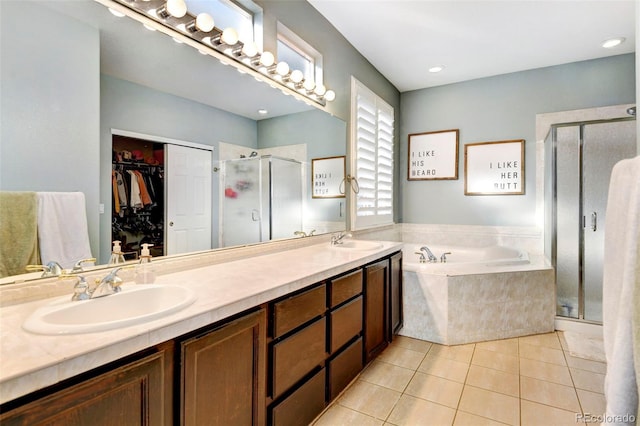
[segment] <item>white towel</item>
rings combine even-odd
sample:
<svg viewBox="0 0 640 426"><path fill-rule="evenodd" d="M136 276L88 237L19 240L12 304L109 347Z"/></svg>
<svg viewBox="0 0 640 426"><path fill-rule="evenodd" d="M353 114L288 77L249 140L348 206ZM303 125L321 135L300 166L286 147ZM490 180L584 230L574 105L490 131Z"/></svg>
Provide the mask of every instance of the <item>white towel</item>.
<svg viewBox="0 0 640 426"><path fill-rule="evenodd" d="M640 237L640 157L619 161L613 168L610 182L606 218L604 270L603 277L603 333L607 367L605 386L607 424L635 424L638 406L638 395L637 380L633 358L633 338L632 313L635 308L632 302L635 288L637 284L637 266L640 261L637 242Z"/></svg>
<svg viewBox="0 0 640 426"><path fill-rule="evenodd" d="M92 258L89 240L85 200L84 194L80 192L37 192L38 216L38 237L42 264L46 265L49 261L56 261L65 269L71 268L78 260Z"/></svg>

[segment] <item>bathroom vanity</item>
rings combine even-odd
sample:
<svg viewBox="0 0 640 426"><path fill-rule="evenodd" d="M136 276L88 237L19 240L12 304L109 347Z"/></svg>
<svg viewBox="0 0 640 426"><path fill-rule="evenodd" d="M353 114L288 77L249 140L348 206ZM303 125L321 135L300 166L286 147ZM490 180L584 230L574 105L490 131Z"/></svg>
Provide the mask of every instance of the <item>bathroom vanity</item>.
<svg viewBox="0 0 640 426"><path fill-rule="evenodd" d="M180 277L200 295L194 305L178 313L143 326L135 326L90 335L95 350L85 349L83 354L62 354L59 364L27 368L23 377L2 377L3 406L0 421L3 425L48 423L71 424L173 424L196 425L207 424L304 425L312 421L391 340L402 322L401 289L402 265L401 244L384 242L376 250L342 250L325 244L306 247L161 276L158 281L175 282ZM31 380L30 374L57 367L57 373L70 371L82 361L87 366L84 371L65 377L6 401L7 392L15 392L16 380ZM82 336L46 336L26 335L37 345L54 343L58 338L63 346L79 340ZM126 356L113 357L119 346L128 347ZM2 345L2 358L9 356L8 345ZM279 274L273 272L286 263L290 267ZM20 306L9 306L17 318ZM207 287L202 282L207 280L218 284ZM240 275L252 278L241 284ZM146 340L149 345L133 350Z"/></svg>

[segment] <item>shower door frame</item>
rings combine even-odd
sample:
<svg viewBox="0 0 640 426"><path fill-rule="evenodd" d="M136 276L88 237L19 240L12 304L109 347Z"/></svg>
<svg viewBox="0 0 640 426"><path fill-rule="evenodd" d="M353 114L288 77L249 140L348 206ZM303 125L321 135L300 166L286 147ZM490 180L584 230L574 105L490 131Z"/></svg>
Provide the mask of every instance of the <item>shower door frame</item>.
<svg viewBox="0 0 640 426"><path fill-rule="evenodd" d="M583 173L584 167L584 128L589 125L631 121L636 121L636 117L621 117L617 118L612 118L561 123L555 123L550 126L552 149L551 161L552 191L552 205L551 209L552 227L551 236L552 240L551 245L551 261L554 269L556 288L558 284L557 277L557 227L558 217L557 212L558 208L557 167L557 136L556 129L562 127L579 127L578 149L579 155L578 161L579 167L579 174L578 179L579 185L578 228L579 226L578 257L578 318L561 316L561 318L587 323L602 325L601 321L585 319L585 283L584 279L585 271L584 261L585 253L585 241L586 217L584 214L584 177Z"/></svg>

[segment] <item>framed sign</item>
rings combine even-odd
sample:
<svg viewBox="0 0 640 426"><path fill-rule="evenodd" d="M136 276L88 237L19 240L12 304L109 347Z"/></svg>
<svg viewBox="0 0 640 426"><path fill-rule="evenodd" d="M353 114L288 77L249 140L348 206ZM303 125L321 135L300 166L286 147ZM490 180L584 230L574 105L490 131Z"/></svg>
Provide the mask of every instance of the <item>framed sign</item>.
<svg viewBox="0 0 640 426"><path fill-rule="evenodd" d="M525 170L524 163L524 140L511 140L505 141L465 144L465 195L524 195L524 174Z"/></svg>
<svg viewBox="0 0 640 426"><path fill-rule="evenodd" d="M345 156L312 159L312 198L344 198L345 194L341 192L340 187L345 178L346 160Z"/></svg>
<svg viewBox="0 0 640 426"><path fill-rule="evenodd" d="M447 179L454 180L458 179L458 151L459 129L450 130L413 134L409 134L408 139L408 180L443 180Z"/></svg>

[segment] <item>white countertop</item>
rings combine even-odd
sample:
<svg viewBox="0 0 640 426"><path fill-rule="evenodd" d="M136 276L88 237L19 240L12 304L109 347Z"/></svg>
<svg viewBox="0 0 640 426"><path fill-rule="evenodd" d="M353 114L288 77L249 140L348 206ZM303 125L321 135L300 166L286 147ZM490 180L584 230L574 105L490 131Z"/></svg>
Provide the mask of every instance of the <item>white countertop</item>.
<svg viewBox="0 0 640 426"><path fill-rule="evenodd" d="M400 250L403 243L383 241L381 249L363 251L336 249L325 243L299 248L158 276L155 283L187 286L198 295L195 303L181 311L153 321L113 330L85 334L52 336L32 334L22 329L23 322L38 307L51 303L52 298L3 307L0 311L0 403L6 402L89 370L179 336L362 265Z"/></svg>

